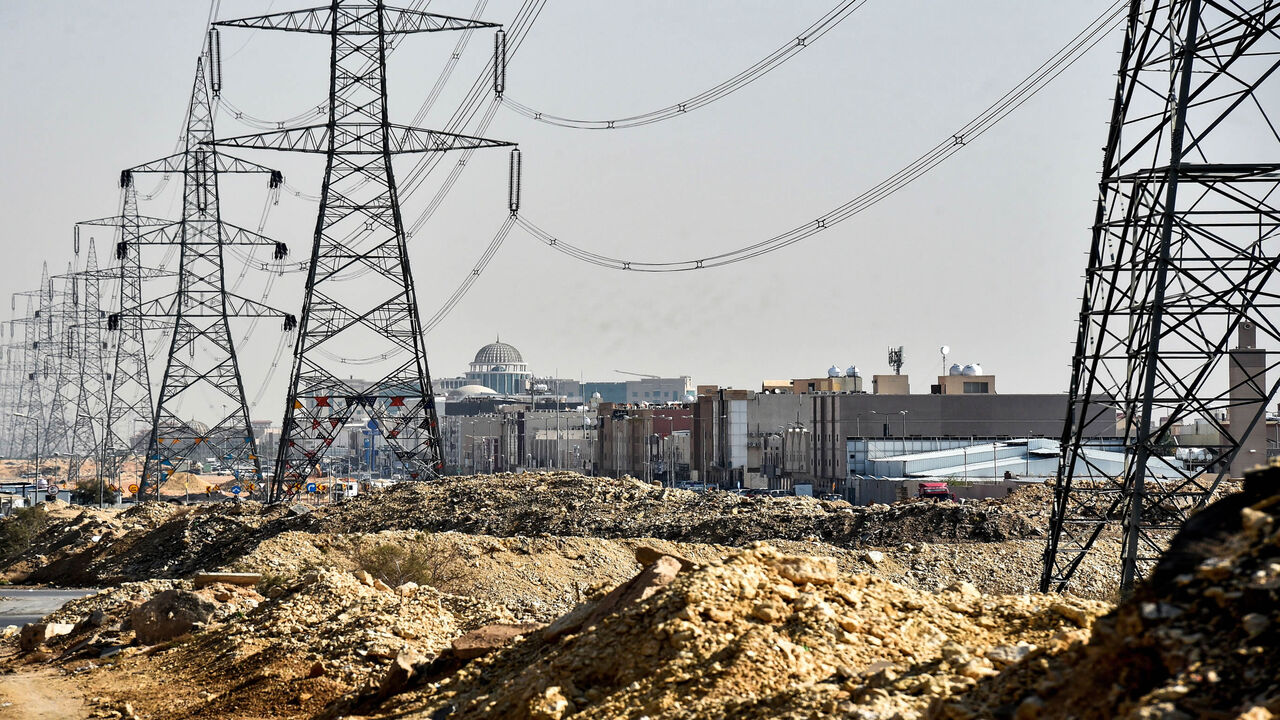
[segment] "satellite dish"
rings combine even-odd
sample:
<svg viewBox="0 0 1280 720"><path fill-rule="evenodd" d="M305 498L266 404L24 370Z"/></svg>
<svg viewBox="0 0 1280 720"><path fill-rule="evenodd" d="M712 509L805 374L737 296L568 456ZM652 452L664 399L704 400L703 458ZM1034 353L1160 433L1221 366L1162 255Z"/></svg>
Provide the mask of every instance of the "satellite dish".
<svg viewBox="0 0 1280 720"><path fill-rule="evenodd" d="M947 355L950 353L950 349L948 345L943 345L940 349L940 353L943 355Z"/></svg>

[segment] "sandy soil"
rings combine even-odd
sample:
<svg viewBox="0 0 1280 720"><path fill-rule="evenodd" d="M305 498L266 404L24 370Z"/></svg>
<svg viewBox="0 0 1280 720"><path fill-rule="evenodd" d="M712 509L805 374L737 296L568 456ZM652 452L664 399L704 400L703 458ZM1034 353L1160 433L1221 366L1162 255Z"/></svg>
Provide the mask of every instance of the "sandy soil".
<svg viewBox="0 0 1280 720"><path fill-rule="evenodd" d="M76 720L90 717L90 711L86 704L80 687L76 680L66 677L59 672L46 669L18 669L15 673L0 675L0 720Z"/></svg>

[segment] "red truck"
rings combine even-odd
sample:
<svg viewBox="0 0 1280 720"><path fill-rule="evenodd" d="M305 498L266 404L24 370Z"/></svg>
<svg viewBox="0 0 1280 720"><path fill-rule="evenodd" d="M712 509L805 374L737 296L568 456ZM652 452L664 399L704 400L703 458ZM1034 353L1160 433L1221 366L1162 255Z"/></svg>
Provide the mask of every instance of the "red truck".
<svg viewBox="0 0 1280 720"><path fill-rule="evenodd" d="M919 484L918 494L918 498L923 499L930 499L936 501L956 501L956 495L949 490L947 483L943 482L923 482Z"/></svg>

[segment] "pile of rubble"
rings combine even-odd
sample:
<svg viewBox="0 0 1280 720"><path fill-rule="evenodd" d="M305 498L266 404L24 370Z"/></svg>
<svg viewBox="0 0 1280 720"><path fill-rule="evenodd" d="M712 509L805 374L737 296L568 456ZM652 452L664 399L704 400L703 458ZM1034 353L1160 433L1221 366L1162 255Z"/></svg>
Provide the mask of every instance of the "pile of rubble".
<svg viewBox="0 0 1280 720"><path fill-rule="evenodd" d="M676 718L754 718L844 716L860 709L865 717L918 717L936 698L962 692L1041 645L1060 648L1087 635L1085 629L1106 606L1092 601L1046 596L984 596L969 584L958 584L938 595L924 594L869 575L841 575L830 559L785 555L762 543L704 567L650 550L639 557L650 564L633 580L496 653L439 678L440 661L415 666L419 687L383 703L374 713L407 718ZM371 712L357 700L339 710Z"/></svg>
<svg viewBox="0 0 1280 720"><path fill-rule="evenodd" d="M1133 597L1096 623L1088 643L1057 656L1035 654L1017 667L983 683L969 693L941 704L935 717L962 719L1013 713L1018 717L1075 718L1160 718L1175 720L1209 717L1267 720L1280 716L1280 659L1274 649L1280 642L1280 466L1247 476L1243 492L1217 502L1188 521L1161 559L1149 581L1139 586Z"/></svg>
<svg viewBox="0 0 1280 720"><path fill-rule="evenodd" d="M45 583L69 586L101 586L136 580L185 577L197 571L225 567L252 553L261 544L283 533L352 534L405 531L515 537L653 538L676 542L743 546L755 541L821 542L836 548L889 547L923 543L992 542L1041 538L1046 522L995 500L965 504L922 502L860 507L802 497L746 497L724 492L701 493L656 487L633 479L594 478L571 473L526 473L491 476L453 477L429 483L403 483L328 507L266 506L253 502L184 506L148 502L117 515L92 509L69 512L48 525L24 554L0 562L0 571L12 582Z"/></svg>
<svg viewBox="0 0 1280 720"><path fill-rule="evenodd" d="M803 497L746 497L726 492L699 492L659 487L630 478L618 480L558 472L451 477L428 483L404 483L383 492L359 496L317 520L325 530L347 532L371 532L387 529L464 532L470 534L503 536L544 534L609 538L636 537L742 546L759 540L818 540L837 545L894 545L907 542L966 541L996 541L1042 535L1044 526L996 501L963 504L925 502L855 507L841 501L829 502Z"/></svg>

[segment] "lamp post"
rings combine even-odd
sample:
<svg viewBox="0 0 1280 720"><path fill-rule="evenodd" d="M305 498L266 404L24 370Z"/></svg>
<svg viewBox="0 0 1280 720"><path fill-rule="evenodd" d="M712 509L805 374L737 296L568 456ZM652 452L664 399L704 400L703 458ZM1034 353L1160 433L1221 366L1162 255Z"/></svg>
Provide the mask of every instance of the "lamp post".
<svg viewBox="0 0 1280 720"><path fill-rule="evenodd" d="M35 450L34 454L35 462L34 475L36 488L38 492L38 482L40 475L40 420L39 416L28 416L27 414L14 412L12 415L19 418L34 420L36 430L35 435ZM26 484L24 483L23 493L24 501L25 506L27 502Z"/></svg>
<svg viewBox="0 0 1280 720"><path fill-rule="evenodd" d="M907 417L908 411L904 409L904 410L899 411L902 416L903 422L903 434L904 442L907 435L906 427L907 423Z"/></svg>

